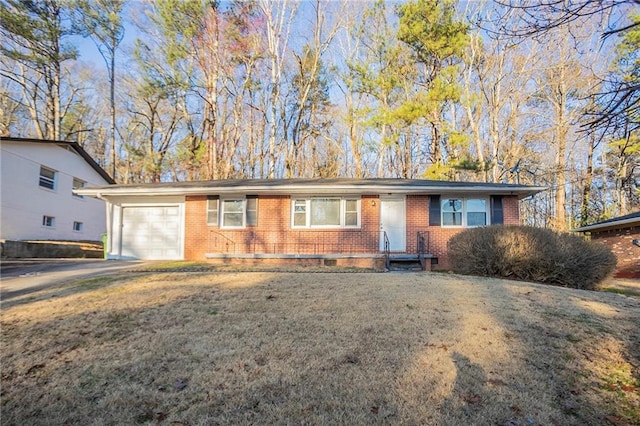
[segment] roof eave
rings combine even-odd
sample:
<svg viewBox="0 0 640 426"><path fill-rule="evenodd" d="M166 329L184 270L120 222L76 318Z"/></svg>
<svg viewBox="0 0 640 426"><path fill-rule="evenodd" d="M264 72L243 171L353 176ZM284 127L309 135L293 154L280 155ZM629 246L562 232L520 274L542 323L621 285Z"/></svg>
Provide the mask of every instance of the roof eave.
<svg viewBox="0 0 640 426"><path fill-rule="evenodd" d="M103 178L105 182L112 185L116 183L114 179L81 147L77 142L58 140L52 140L29 138L23 138L3 136L4 137L0 137L0 141L7 143L12 143L10 142L25 144L23 143L54 144L60 146L66 146L70 147L79 155Z"/></svg>
<svg viewBox="0 0 640 426"><path fill-rule="evenodd" d="M434 186L417 187L413 186L356 185L299 185L277 186L266 185L262 186L206 187L187 188L183 187L162 187L152 189L148 187L127 188L117 187L85 188L76 190L76 194L95 197L134 196L201 195L216 194L253 194L257 195L272 194L280 195L319 194L425 194L469 194L474 193L517 196L521 199L528 197L546 189L545 187L530 187L518 188L497 186L479 187L471 185L454 187Z"/></svg>
<svg viewBox="0 0 640 426"><path fill-rule="evenodd" d="M589 225L574 229L570 230L573 232L589 232L595 230L599 230L609 228L615 228L621 225L625 225L629 224L636 223L640 225L640 218L635 217L632 218L598 224Z"/></svg>

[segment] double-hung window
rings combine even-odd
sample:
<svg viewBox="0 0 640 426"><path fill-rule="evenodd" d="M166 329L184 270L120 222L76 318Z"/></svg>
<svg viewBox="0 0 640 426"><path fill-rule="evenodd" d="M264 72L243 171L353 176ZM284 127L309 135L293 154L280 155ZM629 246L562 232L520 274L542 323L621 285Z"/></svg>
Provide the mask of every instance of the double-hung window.
<svg viewBox="0 0 640 426"><path fill-rule="evenodd" d="M207 224L210 226L219 226L218 221L219 201L220 201L218 196L207 196L207 211L206 209L207 216Z"/></svg>
<svg viewBox="0 0 640 426"><path fill-rule="evenodd" d="M442 226L462 226L463 212L463 199L443 199L441 208L442 214Z"/></svg>
<svg viewBox="0 0 640 426"><path fill-rule="evenodd" d="M488 205L487 200L483 199L466 199L466 227L475 227L488 225Z"/></svg>
<svg viewBox="0 0 640 426"><path fill-rule="evenodd" d="M48 168L44 166L41 166L40 169L39 182L39 186L47 189L54 190L56 189L56 177L57 173L55 170Z"/></svg>
<svg viewBox="0 0 640 426"><path fill-rule="evenodd" d="M333 228L360 227L360 200L353 198L329 197L311 197L309 198L298 198L292 200L292 228Z"/></svg>
<svg viewBox="0 0 640 426"><path fill-rule="evenodd" d="M244 198L223 198L221 199L217 196L209 196L207 199L207 224L210 226L218 226L221 228L243 228L249 226L257 226L258 217L257 196L247 196Z"/></svg>
<svg viewBox="0 0 640 426"><path fill-rule="evenodd" d="M442 226L457 227L475 227L488 225L488 203L486 199L482 198L443 198L441 204Z"/></svg>

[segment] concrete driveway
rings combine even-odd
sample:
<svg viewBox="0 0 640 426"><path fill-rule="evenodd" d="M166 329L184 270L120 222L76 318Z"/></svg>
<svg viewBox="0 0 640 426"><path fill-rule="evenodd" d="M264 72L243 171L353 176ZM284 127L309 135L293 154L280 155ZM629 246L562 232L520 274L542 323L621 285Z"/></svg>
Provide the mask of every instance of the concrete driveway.
<svg viewBox="0 0 640 426"><path fill-rule="evenodd" d="M120 271L134 268L144 265L145 261L109 261L93 259L28 259L24 260L3 260L0 264L0 300L7 300L15 297L66 283L71 279L87 277L108 275Z"/></svg>

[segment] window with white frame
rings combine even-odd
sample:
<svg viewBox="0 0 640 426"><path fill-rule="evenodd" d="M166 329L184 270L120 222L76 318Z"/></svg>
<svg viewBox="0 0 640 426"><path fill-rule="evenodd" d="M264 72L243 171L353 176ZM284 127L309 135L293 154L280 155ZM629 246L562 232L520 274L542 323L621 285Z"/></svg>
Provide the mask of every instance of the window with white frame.
<svg viewBox="0 0 640 426"><path fill-rule="evenodd" d="M441 204L442 226L459 227L476 227L488 225L488 206L489 204L485 198L443 198Z"/></svg>
<svg viewBox="0 0 640 426"><path fill-rule="evenodd" d="M226 199L222 201L221 227L232 228L245 227L245 199Z"/></svg>
<svg viewBox="0 0 640 426"><path fill-rule="evenodd" d="M330 197L312 197L308 198L298 198L292 200L292 228L321 228L356 227L360 227L360 199L352 198Z"/></svg>
<svg viewBox="0 0 640 426"><path fill-rule="evenodd" d="M258 200L257 196L247 196L245 208L246 208L246 226L257 226L258 216L257 200Z"/></svg>
<svg viewBox="0 0 640 426"><path fill-rule="evenodd" d="M471 227L484 226L488 224L487 218L489 217L488 212L488 203L486 199L465 199L466 215L466 226Z"/></svg>
<svg viewBox="0 0 640 426"><path fill-rule="evenodd" d="M72 188L73 190L82 188L85 186L86 182L80 179L74 177L73 179ZM76 194L77 193L72 192L72 195L78 198L84 198L84 196Z"/></svg>
<svg viewBox="0 0 640 426"><path fill-rule="evenodd" d="M258 200L257 196L246 196L246 198L230 199L221 199L217 196L209 196L207 200L207 222L208 226L218 226L222 228L241 228L249 226L257 226L258 214Z"/></svg>
<svg viewBox="0 0 640 426"><path fill-rule="evenodd" d="M42 219L42 226L46 227L51 228L55 227L55 217L44 215Z"/></svg>
<svg viewBox="0 0 640 426"><path fill-rule="evenodd" d="M73 224L73 231L80 232L83 230L83 223L78 221L74 221Z"/></svg>
<svg viewBox="0 0 640 426"><path fill-rule="evenodd" d="M207 224L210 226L219 226L218 221L219 201L218 197L209 196L207 200Z"/></svg>
<svg viewBox="0 0 640 426"><path fill-rule="evenodd" d="M56 179L57 173L55 170L48 168L44 166L41 166L40 169L39 182L39 186L47 189L54 190L56 189Z"/></svg>

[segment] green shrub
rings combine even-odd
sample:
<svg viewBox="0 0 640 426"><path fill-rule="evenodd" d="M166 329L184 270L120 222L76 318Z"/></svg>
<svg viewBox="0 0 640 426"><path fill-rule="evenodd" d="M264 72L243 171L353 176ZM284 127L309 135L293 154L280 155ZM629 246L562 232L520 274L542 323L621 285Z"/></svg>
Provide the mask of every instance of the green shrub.
<svg viewBox="0 0 640 426"><path fill-rule="evenodd" d="M451 238L448 244L449 261L453 271L463 274L499 277L537 282L574 288L593 290L596 285L612 273L616 265L616 258L606 246L585 240L579 236L559 233L546 229L521 226L491 226L465 230Z"/></svg>

